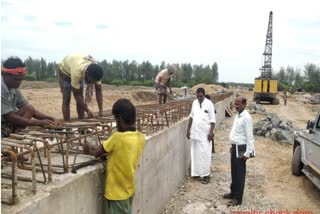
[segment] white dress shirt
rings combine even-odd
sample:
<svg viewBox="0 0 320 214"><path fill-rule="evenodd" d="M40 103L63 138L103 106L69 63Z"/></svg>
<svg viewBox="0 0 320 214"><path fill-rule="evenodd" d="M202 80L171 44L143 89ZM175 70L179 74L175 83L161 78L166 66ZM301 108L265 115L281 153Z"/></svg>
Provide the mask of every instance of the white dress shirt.
<svg viewBox="0 0 320 214"><path fill-rule="evenodd" d="M235 117L233 124L232 129L229 136L231 145L232 144L241 145L247 145L246 147L246 151L243 156L249 157L250 153L254 152L254 143L253 130L252 119L249 113L245 110L243 110L240 114L238 113Z"/></svg>
<svg viewBox="0 0 320 214"><path fill-rule="evenodd" d="M210 130L211 124L212 123L216 123L215 115L214 106L211 100L206 99L205 97L203 101L200 106L200 103L198 99L197 99L193 101L191 112L189 117L193 118L192 119L192 124L190 132L190 138L193 139L203 141L208 141L208 135Z"/></svg>

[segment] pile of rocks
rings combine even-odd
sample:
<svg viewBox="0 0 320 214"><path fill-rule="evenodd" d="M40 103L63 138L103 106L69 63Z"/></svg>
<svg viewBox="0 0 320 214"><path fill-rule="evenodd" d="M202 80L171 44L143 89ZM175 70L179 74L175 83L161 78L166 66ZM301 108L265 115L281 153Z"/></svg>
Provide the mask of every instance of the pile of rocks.
<svg viewBox="0 0 320 214"><path fill-rule="evenodd" d="M316 104L320 104L320 94L316 94L312 96L313 95L307 94L306 94L302 96L303 98L302 102L305 103Z"/></svg>
<svg viewBox="0 0 320 214"><path fill-rule="evenodd" d="M309 100L309 103L314 104L320 104L320 95L314 95L316 96L312 96Z"/></svg>
<svg viewBox="0 0 320 214"><path fill-rule="evenodd" d="M284 143L288 143L292 144L293 143L294 133L295 130L293 128L292 123L291 121L281 120L276 113L268 113L266 118L257 122L254 124L253 131L254 135L269 137L273 140L279 141Z"/></svg>
<svg viewBox="0 0 320 214"><path fill-rule="evenodd" d="M246 106L246 110L251 114L267 114L266 110L259 105L254 102Z"/></svg>

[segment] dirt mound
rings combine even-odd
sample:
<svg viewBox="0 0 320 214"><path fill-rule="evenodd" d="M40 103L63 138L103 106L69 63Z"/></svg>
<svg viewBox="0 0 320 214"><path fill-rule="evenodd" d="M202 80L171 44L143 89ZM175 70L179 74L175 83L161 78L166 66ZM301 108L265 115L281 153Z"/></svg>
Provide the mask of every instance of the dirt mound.
<svg viewBox="0 0 320 214"><path fill-rule="evenodd" d="M191 89L191 93L195 93L198 87L199 88L203 88L205 89L205 93L208 94L215 94L223 90L224 88L224 87L220 85L208 84L210 85L204 84L200 84L193 86Z"/></svg>
<svg viewBox="0 0 320 214"><path fill-rule="evenodd" d="M148 102L157 100L157 96L154 92L148 91L136 91L138 92L133 92L131 93L134 100L139 101L143 101Z"/></svg>

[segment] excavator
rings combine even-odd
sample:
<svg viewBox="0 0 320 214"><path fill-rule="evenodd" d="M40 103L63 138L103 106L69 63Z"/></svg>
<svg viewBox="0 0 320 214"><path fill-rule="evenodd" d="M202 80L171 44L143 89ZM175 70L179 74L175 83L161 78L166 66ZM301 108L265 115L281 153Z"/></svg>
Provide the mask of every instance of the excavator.
<svg viewBox="0 0 320 214"><path fill-rule="evenodd" d="M254 90L254 94L253 101L257 103L257 104L261 103L261 101L276 105L279 104L279 99L277 98L278 90L278 83L277 79L273 78L272 75L272 69L271 65L272 59L272 31L273 13L274 12L270 11L269 18L267 33L266 38L265 50L263 54L264 62L263 66L260 69L261 73L261 77L255 78Z"/></svg>

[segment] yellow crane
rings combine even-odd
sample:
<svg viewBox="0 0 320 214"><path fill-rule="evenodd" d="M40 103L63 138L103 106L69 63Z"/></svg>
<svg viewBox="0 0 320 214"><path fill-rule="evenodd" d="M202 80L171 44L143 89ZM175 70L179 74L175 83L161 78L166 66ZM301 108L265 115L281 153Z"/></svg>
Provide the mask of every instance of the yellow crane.
<svg viewBox="0 0 320 214"><path fill-rule="evenodd" d="M273 78L272 77L272 69L271 65L272 59L272 31L273 13L274 12L270 11L269 18L266 40L265 50L263 54L264 59L264 63L262 67L260 68L261 72L261 76L255 79L254 90L254 96L253 101L257 102L255 103L259 103L262 101L270 102L271 104L275 104L275 105L279 104L279 99L277 98L278 90L277 88L278 84L278 80Z"/></svg>

